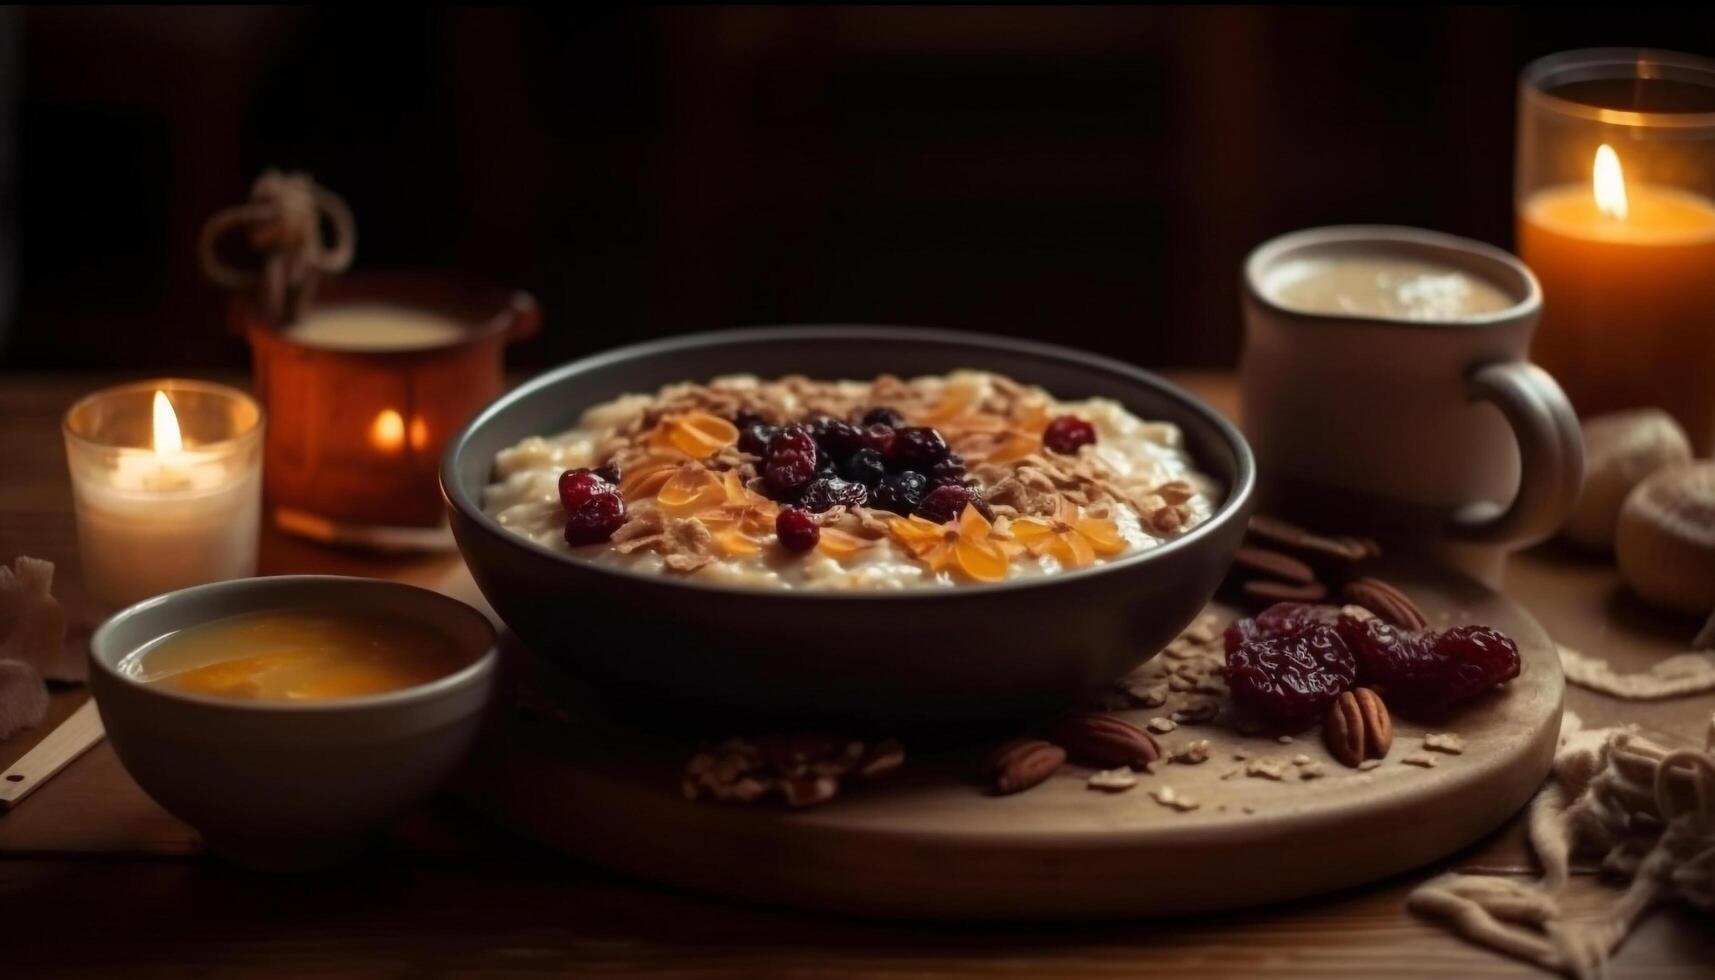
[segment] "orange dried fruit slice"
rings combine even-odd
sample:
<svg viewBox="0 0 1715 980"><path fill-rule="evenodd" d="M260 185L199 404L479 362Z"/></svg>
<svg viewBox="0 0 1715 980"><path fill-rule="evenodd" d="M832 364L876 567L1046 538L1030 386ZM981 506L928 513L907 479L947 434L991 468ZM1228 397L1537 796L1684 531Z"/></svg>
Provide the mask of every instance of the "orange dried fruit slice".
<svg viewBox="0 0 1715 980"><path fill-rule="evenodd" d="M837 528L822 527L817 547L820 552L834 559L845 559L872 546L872 542Z"/></svg>
<svg viewBox="0 0 1715 980"><path fill-rule="evenodd" d="M691 511L720 505L725 499L725 491L719 478L712 472L699 466L688 464L680 467L666 480L656 495L657 502L664 508L674 511Z"/></svg>
<svg viewBox="0 0 1715 980"><path fill-rule="evenodd" d="M1005 580L1010 561L999 542L991 540L972 540L961 537L954 549L960 569L972 579L983 582L996 582Z"/></svg>
<svg viewBox="0 0 1715 980"><path fill-rule="evenodd" d="M993 464L1002 464L1014 462L1039 452L1042 446L1041 437L1013 430L995 449L983 458L983 462Z"/></svg>
<svg viewBox="0 0 1715 980"><path fill-rule="evenodd" d="M717 416L701 412L694 412L681 416L670 416L662 420L648 443L654 448L671 447L695 459L704 460L713 456L725 447L736 444L739 434L737 428L730 422Z"/></svg>
<svg viewBox="0 0 1715 980"><path fill-rule="evenodd" d="M734 527L713 532L712 537L715 543L726 556L733 557L744 557L758 554L761 550L761 545Z"/></svg>
<svg viewBox="0 0 1715 980"><path fill-rule="evenodd" d="M628 503L657 494L685 460L676 454L670 457L664 456L651 457L630 468L621 476L620 490Z"/></svg>
<svg viewBox="0 0 1715 980"><path fill-rule="evenodd" d="M1103 518L1082 518L1076 522L1074 526L1077 533L1087 540L1097 555L1110 556L1123 552L1127 548L1127 544L1113 521Z"/></svg>
<svg viewBox="0 0 1715 980"><path fill-rule="evenodd" d="M949 384L944 387L936 404L925 411L916 415L913 420L916 424L931 426L949 421L965 413L976 400L976 389L970 384Z"/></svg>

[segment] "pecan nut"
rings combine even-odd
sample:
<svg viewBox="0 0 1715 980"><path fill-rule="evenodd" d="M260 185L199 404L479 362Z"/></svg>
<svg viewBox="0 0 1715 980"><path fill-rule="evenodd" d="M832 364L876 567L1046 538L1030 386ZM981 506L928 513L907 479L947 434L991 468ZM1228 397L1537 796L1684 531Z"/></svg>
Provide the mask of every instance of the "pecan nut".
<svg viewBox="0 0 1715 980"><path fill-rule="evenodd" d="M1380 547L1370 540L1350 537L1330 537L1317 534L1282 520L1264 515L1254 515L1249 520L1248 535L1251 539L1294 552L1311 561L1350 564L1380 555Z"/></svg>
<svg viewBox="0 0 1715 980"><path fill-rule="evenodd" d="M1240 568L1295 584L1308 584L1316 580L1315 572L1308 564L1285 553L1252 545L1246 545L1238 548L1234 555L1234 564Z"/></svg>
<svg viewBox="0 0 1715 980"><path fill-rule="evenodd" d="M1003 744L990 755L985 767L988 780L996 792L1004 795L1023 791L1040 784L1056 772L1065 763L1066 751L1060 747L1039 739L1021 738Z"/></svg>
<svg viewBox="0 0 1715 980"><path fill-rule="evenodd" d="M1100 768L1127 766L1140 771L1163 756L1159 745L1148 732L1120 718L1101 714L1086 713L1068 716L1052 726L1050 737L1065 748L1069 756L1076 761Z"/></svg>
<svg viewBox="0 0 1715 980"><path fill-rule="evenodd" d="M1356 768L1366 759L1380 759L1386 756L1391 748L1393 735L1390 715L1381 698L1372 689L1360 687L1343 692L1330 708L1323 725L1323 735L1327 748L1334 758L1346 766Z"/></svg>
<svg viewBox="0 0 1715 980"><path fill-rule="evenodd" d="M1344 597L1347 601L1368 609L1387 622L1397 627L1415 631L1427 628L1428 621L1421 609L1400 589L1382 580L1372 577L1361 577L1348 582L1344 588Z"/></svg>
<svg viewBox="0 0 1715 980"><path fill-rule="evenodd" d="M1297 584L1260 579L1254 579L1244 583L1241 588L1242 592L1249 597L1271 603L1276 602L1304 602L1311 603L1320 602L1327 597L1327 585L1317 581L1306 584Z"/></svg>

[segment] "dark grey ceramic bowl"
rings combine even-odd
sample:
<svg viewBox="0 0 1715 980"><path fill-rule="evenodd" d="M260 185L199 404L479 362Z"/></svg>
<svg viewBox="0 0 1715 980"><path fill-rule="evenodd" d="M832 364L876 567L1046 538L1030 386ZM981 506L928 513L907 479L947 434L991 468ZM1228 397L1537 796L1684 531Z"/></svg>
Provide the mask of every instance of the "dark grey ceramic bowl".
<svg viewBox="0 0 1715 980"><path fill-rule="evenodd" d="M1152 374L1110 359L1058 347L983 335L930 329L838 326L750 329L692 335L623 348L553 369L495 401L449 444L440 477L457 543L482 593L516 634L536 652L587 679L659 706L668 703L755 724L793 721L894 727L1023 716L1059 707L1148 658L1194 618L1215 591L1243 535L1254 483L1253 458L1240 433L1200 401ZM571 428L586 408L624 393L732 373L843 378L944 373L959 368L984 369L1042 386L1061 399L1108 396L1139 416L1177 424L1198 467L1224 484L1227 495L1211 519L1177 541L1103 565L1019 582L885 592L812 593L743 589L596 565L544 549L501 528L479 506L497 451L530 436Z"/></svg>

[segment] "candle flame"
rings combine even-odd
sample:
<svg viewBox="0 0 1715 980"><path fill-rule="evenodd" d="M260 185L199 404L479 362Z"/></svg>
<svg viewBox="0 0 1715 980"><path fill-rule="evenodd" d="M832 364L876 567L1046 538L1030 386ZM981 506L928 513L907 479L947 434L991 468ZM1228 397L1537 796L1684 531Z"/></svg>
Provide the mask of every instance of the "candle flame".
<svg viewBox="0 0 1715 980"><path fill-rule="evenodd" d="M168 396L161 390L155 390L152 407L152 446L156 455L177 453L182 450L182 440L180 426L174 409Z"/></svg>
<svg viewBox="0 0 1715 980"><path fill-rule="evenodd" d="M381 411L374 419L370 427L369 436L370 441L375 447L384 451L396 451L404 445L406 430L404 419L398 411L390 408Z"/></svg>
<svg viewBox="0 0 1715 980"><path fill-rule="evenodd" d="M1593 189L1597 207L1603 216L1623 221L1628 215L1628 200L1624 177L1619 158L1610 145L1601 144L1595 154L1592 176Z"/></svg>

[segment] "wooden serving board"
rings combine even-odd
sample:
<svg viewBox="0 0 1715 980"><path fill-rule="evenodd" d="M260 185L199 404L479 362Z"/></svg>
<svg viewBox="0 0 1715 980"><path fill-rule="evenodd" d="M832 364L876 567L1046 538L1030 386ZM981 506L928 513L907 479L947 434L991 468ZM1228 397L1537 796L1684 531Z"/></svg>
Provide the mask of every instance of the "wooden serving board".
<svg viewBox="0 0 1715 980"><path fill-rule="evenodd" d="M1183 726L1159 739L1167 749L1194 738L1210 738L1215 753L1202 765L1167 764L1126 792L1111 794L1086 788L1087 769L1071 766L1031 791L1003 798L987 795L974 775L992 742L908 758L904 767L879 782L857 785L829 804L804 810L687 801L679 789L680 772L696 743L653 733L604 713L595 697L546 667L515 643L508 652L513 684L459 789L463 797L512 831L590 862L645 878L749 898L875 914L982 919L1161 915L1261 904L1363 883L1426 864L1466 846L1499 826L1529 800L1549 772L1561 715L1563 680L1554 647L1540 625L1507 599L1450 573L1397 566L1379 573L1410 591L1438 628L1475 622L1499 627L1517 640L1525 663L1521 677L1436 728L1461 733L1467 748L1427 770L1401 761L1421 749L1424 727L1396 719L1396 744L1382 766L1366 773L1334 763L1314 729L1285 744L1212 725ZM1239 774L1235 752L1286 763L1287 778L1280 782ZM521 690L530 698L550 697L568 708L566 721L549 722L516 707ZM1201 804L1187 813L1161 806L1148 792L1163 784ZM1302 781L1289 760L1300 752L1323 764L1323 778ZM1161 709L1121 712L1141 725Z"/></svg>

